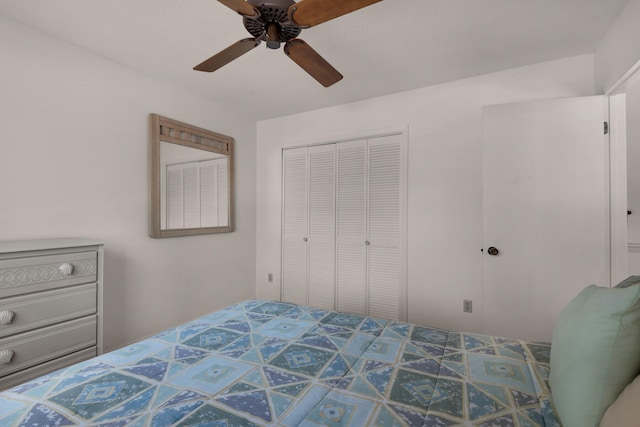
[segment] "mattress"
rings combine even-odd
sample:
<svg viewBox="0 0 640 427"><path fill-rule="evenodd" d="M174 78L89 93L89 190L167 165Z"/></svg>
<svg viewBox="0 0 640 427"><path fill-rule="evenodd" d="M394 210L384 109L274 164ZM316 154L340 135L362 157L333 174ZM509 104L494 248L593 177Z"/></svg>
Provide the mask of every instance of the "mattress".
<svg viewBox="0 0 640 427"><path fill-rule="evenodd" d="M55 372L0 393L0 426L52 426L85 425L121 427L164 426L465 426L559 426L547 384L550 348L548 344L451 331L271 301L251 300L234 305L131 345Z"/></svg>

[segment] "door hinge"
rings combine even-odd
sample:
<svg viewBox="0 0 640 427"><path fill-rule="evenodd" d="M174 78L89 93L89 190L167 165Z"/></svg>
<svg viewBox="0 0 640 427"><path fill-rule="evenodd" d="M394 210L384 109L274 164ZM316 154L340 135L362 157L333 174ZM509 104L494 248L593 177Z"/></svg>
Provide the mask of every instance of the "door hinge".
<svg viewBox="0 0 640 427"><path fill-rule="evenodd" d="M604 133L605 135L609 133L609 126L608 122L605 121L604 124Z"/></svg>

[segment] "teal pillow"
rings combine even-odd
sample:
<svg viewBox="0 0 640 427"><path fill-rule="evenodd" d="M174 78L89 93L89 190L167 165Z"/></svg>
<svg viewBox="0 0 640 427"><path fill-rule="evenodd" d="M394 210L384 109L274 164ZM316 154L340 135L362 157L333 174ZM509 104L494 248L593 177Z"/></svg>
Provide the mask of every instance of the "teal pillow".
<svg viewBox="0 0 640 427"><path fill-rule="evenodd" d="M551 347L549 383L554 404L564 427L597 427L605 411L621 392L640 373L640 286L633 286L625 288L607 288L591 285L578 294L563 310L554 328Z"/></svg>

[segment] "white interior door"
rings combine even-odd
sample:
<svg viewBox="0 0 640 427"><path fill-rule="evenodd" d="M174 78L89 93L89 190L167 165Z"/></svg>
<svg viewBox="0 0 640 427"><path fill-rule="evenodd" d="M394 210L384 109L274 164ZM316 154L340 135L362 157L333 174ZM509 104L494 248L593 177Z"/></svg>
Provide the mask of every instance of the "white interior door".
<svg viewBox="0 0 640 427"><path fill-rule="evenodd" d="M554 323L561 309L581 290L590 284L609 285L609 240L608 139L603 130L603 124L607 119L606 97L596 96L490 106L483 109L484 197L484 238L483 271L485 332L492 334L536 340L550 340ZM489 255L487 250L490 246L499 249L498 255Z"/></svg>

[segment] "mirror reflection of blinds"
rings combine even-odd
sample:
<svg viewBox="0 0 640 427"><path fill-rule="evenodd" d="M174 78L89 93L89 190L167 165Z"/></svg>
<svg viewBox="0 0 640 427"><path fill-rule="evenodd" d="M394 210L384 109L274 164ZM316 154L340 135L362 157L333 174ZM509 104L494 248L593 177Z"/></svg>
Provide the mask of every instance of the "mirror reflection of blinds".
<svg viewBox="0 0 640 427"><path fill-rule="evenodd" d="M217 206L218 210L217 223L218 226L229 226L229 201L228 168L228 164L225 158L224 162L219 160L216 168L217 176L217 187L218 201Z"/></svg>
<svg viewBox="0 0 640 427"><path fill-rule="evenodd" d="M167 221L167 228L172 229L181 228L183 225L183 183L182 178L183 174L181 169L170 168L168 165L167 170Z"/></svg>
<svg viewBox="0 0 640 427"><path fill-rule="evenodd" d="M200 194L200 198L201 204L200 208L201 226L204 227L213 227L218 225L218 220L219 216L217 204L218 198L218 187L216 184L216 165L207 165L200 168L201 183Z"/></svg>
<svg viewBox="0 0 640 427"><path fill-rule="evenodd" d="M200 184L199 169L196 165L192 166L183 167L183 204L184 228L193 228L200 227L200 214L199 209L200 201L199 182Z"/></svg>
<svg viewBox="0 0 640 427"><path fill-rule="evenodd" d="M173 229L228 226L228 204L227 199L228 191L227 168L226 159L215 159L211 160L183 163L166 166L167 192L166 196L167 204L167 229Z"/></svg>

